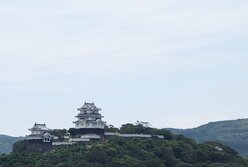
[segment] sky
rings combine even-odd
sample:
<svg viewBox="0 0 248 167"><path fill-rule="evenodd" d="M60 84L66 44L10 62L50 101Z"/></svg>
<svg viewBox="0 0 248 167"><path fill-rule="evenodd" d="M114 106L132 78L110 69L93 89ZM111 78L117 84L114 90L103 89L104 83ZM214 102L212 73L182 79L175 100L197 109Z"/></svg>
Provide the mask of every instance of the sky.
<svg viewBox="0 0 248 167"><path fill-rule="evenodd" d="M0 133L15 136L24 136L30 133L28 129L32 127L34 123L45 123L50 129L68 128L75 126L72 122L76 120L77 108L81 107L85 101L95 103L97 107L102 108L103 121L118 127L126 123L133 123L138 120L149 122L152 127L161 128L167 127L182 128L192 128L209 122L233 119L248 118L248 54L248 17L248 0L152 0L104 0L44 0L40 1L28 0L0 0L0 124Z"/></svg>

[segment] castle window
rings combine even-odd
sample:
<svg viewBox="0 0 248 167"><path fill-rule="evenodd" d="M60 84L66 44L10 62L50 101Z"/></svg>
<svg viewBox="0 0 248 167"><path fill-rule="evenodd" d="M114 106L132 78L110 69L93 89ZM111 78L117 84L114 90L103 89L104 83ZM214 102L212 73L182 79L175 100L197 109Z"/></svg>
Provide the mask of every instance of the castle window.
<svg viewBox="0 0 248 167"><path fill-rule="evenodd" d="M43 140L43 142L50 142L50 138L49 137L45 137Z"/></svg>

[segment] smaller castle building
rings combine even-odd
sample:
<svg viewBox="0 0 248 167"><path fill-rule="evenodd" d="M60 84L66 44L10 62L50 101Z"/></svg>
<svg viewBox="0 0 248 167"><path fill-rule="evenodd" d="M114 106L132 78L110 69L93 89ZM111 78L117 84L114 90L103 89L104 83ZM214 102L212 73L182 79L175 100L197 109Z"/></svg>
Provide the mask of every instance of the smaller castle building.
<svg viewBox="0 0 248 167"><path fill-rule="evenodd" d="M50 142L52 138L52 137L49 133L49 129L47 128L45 123L43 124L41 124L35 123L33 127L29 129L32 132L30 133L32 134L28 135L28 139L31 140L42 140L44 142Z"/></svg>
<svg viewBox="0 0 248 167"><path fill-rule="evenodd" d="M28 143L27 150L34 152L39 152L46 151L50 149L51 149L52 145L52 135L48 132L51 130L47 128L45 123L43 124L41 124L35 123L33 127L29 129L31 132L31 134L27 136Z"/></svg>

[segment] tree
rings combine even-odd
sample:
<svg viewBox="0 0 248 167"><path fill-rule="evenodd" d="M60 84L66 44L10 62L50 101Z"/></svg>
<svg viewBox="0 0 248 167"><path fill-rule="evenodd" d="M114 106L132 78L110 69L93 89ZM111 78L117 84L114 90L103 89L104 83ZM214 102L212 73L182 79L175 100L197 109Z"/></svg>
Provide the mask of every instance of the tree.
<svg viewBox="0 0 248 167"><path fill-rule="evenodd" d="M107 157L105 151L104 151L98 147L94 147L86 154L86 158L88 162L93 163L98 163L105 164L107 159Z"/></svg>

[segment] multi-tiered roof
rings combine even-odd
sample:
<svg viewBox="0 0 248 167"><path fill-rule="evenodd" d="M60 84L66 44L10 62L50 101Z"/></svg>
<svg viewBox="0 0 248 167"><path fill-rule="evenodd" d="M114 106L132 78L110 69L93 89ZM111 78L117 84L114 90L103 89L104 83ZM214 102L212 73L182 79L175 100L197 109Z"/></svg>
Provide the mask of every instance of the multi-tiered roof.
<svg viewBox="0 0 248 167"><path fill-rule="evenodd" d="M86 101L82 107L77 109L79 111L80 111L76 117L78 120L72 123L75 123L75 128L79 129L80 128L99 128L103 129L105 124L101 119L104 117L98 112L102 110L101 109L97 107L96 107L94 103L86 103Z"/></svg>

